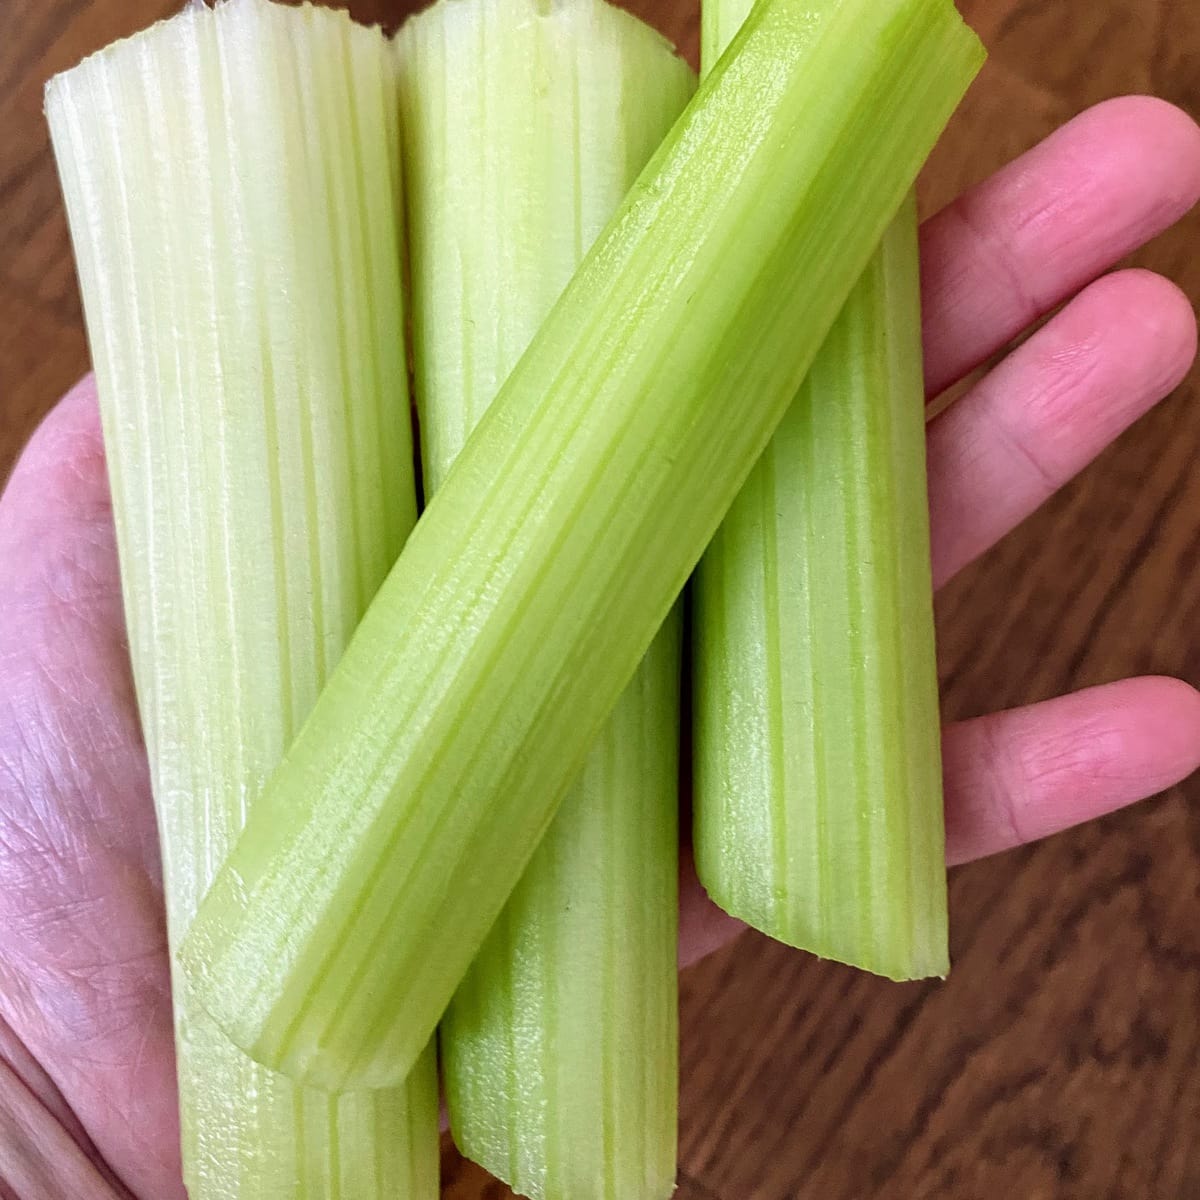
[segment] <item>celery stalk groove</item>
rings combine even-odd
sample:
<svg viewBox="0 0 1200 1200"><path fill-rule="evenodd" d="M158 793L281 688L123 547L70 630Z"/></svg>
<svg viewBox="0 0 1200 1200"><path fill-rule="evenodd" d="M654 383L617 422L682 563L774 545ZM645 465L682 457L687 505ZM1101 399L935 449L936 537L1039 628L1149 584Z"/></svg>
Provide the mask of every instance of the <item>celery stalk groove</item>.
<svg viewBox="0 0 1200 1200"><path fill-rule="evenodd" d="M931 593L916 204L909 198L853 293L789 413L734 504L696 574L694 638L694 846L698 876L718 905L773 938L901 980L947 973L948 963L940 731ZM753 0L706 0L703 9L704 66L712 64L751 9Z"/></svg>
<svg viewBox="0 0 1200 1200"><path fill-rule="evenodd" d="M674 613L614 710L583 770L450 1005L439 1035L451 1126L459 1149L521 1193L539 1200L652 1200L672 1194L676 1177L679 618ZM695 89L692 73L655 31L601 0L577 0L540 10L535 0L452 0L410 21L401 36L405 164L413 286L415 375L425 479L436 487L586 252Z"/></svg>
<svg viewBox="0 0 1200 1200"><path fill-rule="evenodd" d="M415 521L415 491L404 357L400 261L398 93L394 53L382 37L329 10L279 8L256 0L231 0L213 11L199 6L89 59L48 85L47 110L69 213L101 402L134 670L160 828L171 945L176 946L269 774L275 768ZM247 1059L193 1001L176 970L175 1001L185 1180L193 1200L315 1200L332 1195L432 1200L437 1192L437 1085L429 1053L404 1088L336 1097L300 1088Z"/></svg>
<svg viewBox="0 0 1200 1200"><path fill-rule="evenodd" d="M329 1088L390 1085L410 1070L699 557L788 407L839 311L983 56L949 0L765 0L691 103L577 272L438 490L201 907L181 950L190 986L237 1043L265 1064Z"/></svg>

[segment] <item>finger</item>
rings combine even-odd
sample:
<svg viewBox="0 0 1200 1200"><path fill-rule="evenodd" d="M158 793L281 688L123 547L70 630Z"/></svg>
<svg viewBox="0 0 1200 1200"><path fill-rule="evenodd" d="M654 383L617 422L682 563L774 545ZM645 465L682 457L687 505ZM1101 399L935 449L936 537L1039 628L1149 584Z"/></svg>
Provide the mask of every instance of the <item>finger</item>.
<svg viewBox="0 0 1200 1200"><path fill-rule="evenodd" d="M168 962L153 813L123 630L119 575L94 386L88 380L64 400L35 433L0 500L0 867L0 1013L46 1070L107 1162L138 1195L181 1198Z"/></svg>
<svg viewBox="0 0 1200 1200"><path fill-rule="evenodd" d="M718 950L747 928L742 922L724 912L710 899L698 880L690 847L681 851L679 906L680 910L679 965L682 969Z"/></svg>
<svg viewBox="0 0 1200 1200"><path fill-rule="evenodd" d="M1168 281L1145 271L1124 271L1096 281L968 393L929 424L928 451L934 581L937 587L1001 538L1097 456L1119 434L1176 387L1196 356L1196 320L1187 298Z"/></svg>
<svg viewBox="0 0 1200 1200"><path fill-rule="evenodd" d="M1200 693L1178 680L1154 677L1126 680L1024 708L991 715L948 727L944 740L948 861L953 864L973 860L1042 838L1109 813L1175 785L1200 767Z"/></svg>
<svg viewBox="0 0 1200 1200"><path fill-rule="evenodd" d="M927 222L921 232L927 390L933 396L974 369L1040 317L1178 219L1200 199L1200 130L1187 114L1159 99L1125 96L1093 107Z"/></svg>

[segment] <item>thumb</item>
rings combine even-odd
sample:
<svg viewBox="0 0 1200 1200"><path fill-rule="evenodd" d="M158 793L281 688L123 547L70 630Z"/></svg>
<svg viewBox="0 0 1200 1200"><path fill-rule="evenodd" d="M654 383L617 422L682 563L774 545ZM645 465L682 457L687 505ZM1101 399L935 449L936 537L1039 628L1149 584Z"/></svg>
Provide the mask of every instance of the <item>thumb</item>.
<svg viewBox="0 0 1200 1200"><path fill-rule="evenodd" d="M155 823L124 632L117 558L94 385L86 379L53 410L25 450L0 500L0 1014L49 1075L106 1162L140 1196L181 1198L169 975Z"/></svg>

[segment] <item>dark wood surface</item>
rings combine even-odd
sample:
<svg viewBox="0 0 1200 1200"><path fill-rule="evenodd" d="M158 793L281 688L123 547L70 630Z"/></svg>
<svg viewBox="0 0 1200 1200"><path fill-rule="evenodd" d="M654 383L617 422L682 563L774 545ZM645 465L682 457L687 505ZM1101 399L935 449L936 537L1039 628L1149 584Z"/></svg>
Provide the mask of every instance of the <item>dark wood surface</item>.
<svg viewBox="0 0 1200 1200"><path fill-rule="evenodd" d="M1194 782L1139 809L1030 849L953 872L953 974L946 984L895 986L806 958L750 935L685 975L682 987L681 1200L1041 1197L1200 1198L1200 787ZM939 597L946 715L966 716L1145 670L1200 680L1200 473L1193 471L1200 439L1200 381L1194 376L1074 485ZM63 216L41 115L41 85L49 74L177 6L176 0L0 0L0 480L39 416L88 365ZM927 171L922 198L930 209L1029 145L1091 101L1130 91L1153 91L1200 115L1200 8L1194 0L965 0L964 12L988 42L993 58ZM1200 219L1193 217L1136 258L1200 297ZM693 56L698 42L694 0L638 0L637 7ZM446 1194L460 1200L497 1200L508 1193L447 1150ZM394 22L403 5L374 0L357 12Z"/></svg>

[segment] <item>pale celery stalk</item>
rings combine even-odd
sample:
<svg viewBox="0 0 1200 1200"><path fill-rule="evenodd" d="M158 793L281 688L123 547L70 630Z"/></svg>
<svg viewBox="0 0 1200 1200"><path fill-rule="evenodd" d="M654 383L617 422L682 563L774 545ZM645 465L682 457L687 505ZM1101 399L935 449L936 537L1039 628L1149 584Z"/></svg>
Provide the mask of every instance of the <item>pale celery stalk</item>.
<svg viewBox="0 0 1200 1200"><path fill-rule="evenodd" d="M916 205L910 198L900 212L813 366L809 377L703 559L694 586L694 850L699 878L719 906L775 939L897 979L945 975L949 967L938 700L931 591ZM702 11L705 66L711 66L753 6L753 0L705 0Z"/></svg>
<svg viewBox="0 0 1200 1200"><path fill-rule="evenodd" d="M983 55L948 0L768 0L755 12L588 255L439 489L205 901L182 947L185 968L200 997L239 1044L269 1065L333 1088L393 1083L414 1063L705 546L789 405L830 327Z"/></svg>
<svg viewBox="0 0 1200 1200"><path fill-rule="evenodd" d="M461 1150L523 1195L551 1200L664 1200L675 1191L678 1087L677 947L678 933L678 717L680 622L673 613L626 689L538 850L451 1003L441 1031L443 1076L454 1137Z"/></svg>
<svg viewBox="0 0 1200 1200"><path fill-rule="evenodd" d="M674 614L614 710L576 783L458 991L440 1030L443 1071L452 1128L460 1149L523 1195L549 1200L652 1200L673 1193L676 1173L679 620ZM654 30L601 0L565 0L548 8L534 0L445 0L407 25L401 37L403 117L415 336L416 391L426 481L436 487L588 249L693 92L693 74Z"/></svg>
<svg viewBox="0 0 1200 1200"><path fill-rule="evenodd" d="M102 408L133 663L161 833L171 944L177 944L270 772L278 763L414 523L415 493L402 338L397 91L395 55L382 37L331 11L231 0L213 11L197 5L50 82L47 107L74 239ZM430 1053L404 1088L334 1097L302 1089L246 1059L196 1006L177 972L175 993L185 1178L192 1200L434 1197L437 1192L437 1087Z"/></svg>

